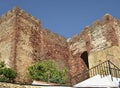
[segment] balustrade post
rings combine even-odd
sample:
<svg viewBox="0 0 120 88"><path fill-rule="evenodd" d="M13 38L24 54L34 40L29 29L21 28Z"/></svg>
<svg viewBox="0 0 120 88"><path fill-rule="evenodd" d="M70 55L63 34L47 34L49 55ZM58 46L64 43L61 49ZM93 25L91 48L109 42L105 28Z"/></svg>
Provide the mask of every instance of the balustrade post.
<svg viewBox="0 0 120 88"><path fill-rule="evenodd" d="M108 67L111 78L112 82L113 81L111 68L109 59L108 61Z"/></svg>

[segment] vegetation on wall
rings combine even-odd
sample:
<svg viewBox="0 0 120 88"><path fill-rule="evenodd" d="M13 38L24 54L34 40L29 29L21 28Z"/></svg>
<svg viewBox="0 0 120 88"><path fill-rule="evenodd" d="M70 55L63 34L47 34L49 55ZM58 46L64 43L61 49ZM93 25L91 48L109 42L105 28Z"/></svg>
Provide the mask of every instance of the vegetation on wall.
<svg viewBox="0 0 120 88"><path fill-rule="evenodd" d="M62 84L65 84L68 78L67 75L67 69L65 68L64 70L60 70L58 66L58 65L55 64L54 61L50 60L45 60L47 61L40 61L32 66L31 65L28 69L28 73L29 77L30 77L34 80L41 81L50 82Z"/></svg>
<svg viewBox="0 0 120 88"><path fill-rule="evenodd" d="M9 68L5 67L5 63L3 62L4 61L0 62L0 81L5 82L13 82L17 75L16 71L15 71L11 68Z"/></svg>

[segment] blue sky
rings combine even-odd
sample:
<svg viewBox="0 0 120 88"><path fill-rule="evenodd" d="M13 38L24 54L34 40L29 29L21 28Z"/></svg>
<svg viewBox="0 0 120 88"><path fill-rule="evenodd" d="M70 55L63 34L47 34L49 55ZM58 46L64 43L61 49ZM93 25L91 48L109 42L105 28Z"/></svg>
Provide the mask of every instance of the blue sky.
<svg viewBox="0 0 120 88"><path fill-rule="evenodd" d="M0 16L5 13L9 10L16 6L18 6L22 9L23 9L28 13L29 13L42 21L42 28L47 28L53 32L54 32L67 38L69 38L76 34L79 34L81 30L83 30L85 26L90 25L92 25L93 22L98 19L102 19L102 16L106 14L107 13L111 14L114 17L120 19L120 0L0 0Z"/></svg>

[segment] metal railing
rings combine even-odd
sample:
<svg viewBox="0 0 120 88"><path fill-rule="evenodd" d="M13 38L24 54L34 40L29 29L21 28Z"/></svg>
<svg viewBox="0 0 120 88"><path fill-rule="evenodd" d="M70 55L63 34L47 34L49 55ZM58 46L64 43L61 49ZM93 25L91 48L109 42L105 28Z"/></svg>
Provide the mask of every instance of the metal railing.
<svg viewBox="0 0 120 88"><path fill-rule="evenodd" d="M109 75L111 75L111 80L113 80L113 77L120 78L120 69L109 60L107 60L95 66L90 69L89 69L82 73L75 75L77 76L72 77L70 81L71 81L71 85L78 83L85 80L98 74L102 77Z"/></svg>

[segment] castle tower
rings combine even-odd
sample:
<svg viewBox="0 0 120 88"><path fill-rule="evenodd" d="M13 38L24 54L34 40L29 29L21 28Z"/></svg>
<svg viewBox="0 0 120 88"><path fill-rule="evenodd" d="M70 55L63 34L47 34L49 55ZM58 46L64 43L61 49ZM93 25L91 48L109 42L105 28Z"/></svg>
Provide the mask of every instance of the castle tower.
<svg viewBox="0 0 120 88"><path fill-rule="evenodd" d="M33 47L36 45L31 42L33 41L35 42L34 38L32 38L36 33L37 32L40 38L41 25L40 21L35 19L34 17L29 14L25 13L25 11L21 10L17 7L15 7L15 8L11 10L0 18L0 45L1 49L0 50L0 59L1 61L5 61L5 64L9 67L11 67L16 70L18 75L16 80L19 82L24 82L28 80L25 75L27 70L27 67L31 65L33 63L34 59L35 58L33 53L34 53ZM40 44L40 39L39 42Z"/></svg>

